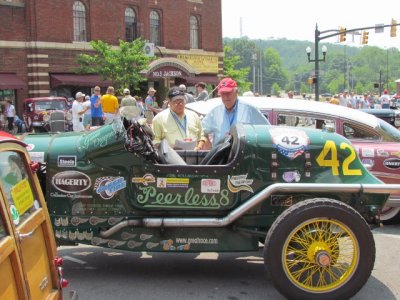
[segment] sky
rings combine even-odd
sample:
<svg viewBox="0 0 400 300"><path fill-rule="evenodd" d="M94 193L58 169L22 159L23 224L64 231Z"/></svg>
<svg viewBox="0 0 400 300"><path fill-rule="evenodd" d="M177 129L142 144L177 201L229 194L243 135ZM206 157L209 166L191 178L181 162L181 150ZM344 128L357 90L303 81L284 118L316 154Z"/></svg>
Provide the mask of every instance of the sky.
<svg viewBox="0 0 400 300"><path fill-rule="evenodd" d="M327 30L337 29L341 26L350 29L375 26L377 24L391 24L391 20L395 19L400 24L400 1L396 0L365 1L339 0L334 1L308 0L303 1L295 0L278 0L274 1L264 0L222 0L222 19L223 37L239 38L241 34L252 39L258 39L285 38L289 40L303 40L314 41L316 23L321 32ZM384 33L375 33L374 29L369 30L368 44L385 48L395 47L400 49L400 26L397 26L397 37L390 37L390 28L384 28ZM347 34L346 44L350 46L361 46L361 36L356 36L352 43L352 37ZM338 43L338 37L324 39L320 42Z"/></svg>

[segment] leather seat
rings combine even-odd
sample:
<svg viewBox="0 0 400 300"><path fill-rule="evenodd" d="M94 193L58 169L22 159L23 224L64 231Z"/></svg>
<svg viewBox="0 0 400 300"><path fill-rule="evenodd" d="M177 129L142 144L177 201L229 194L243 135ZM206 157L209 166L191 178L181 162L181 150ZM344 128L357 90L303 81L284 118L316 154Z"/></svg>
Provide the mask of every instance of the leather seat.
<svg viewBox="0 0 400 300"><path fill-rule="evenodd" d="M229 155L232 145L232 141L233 139L231 135L227 136L226 136L225 140L221 143L215 146L204 158L199 164L202 165L222 165L227 163Z"/></svg>
<svg viewBox="0 0 400 300"><path fill-rule="evenodd" d="M159 145L158 151L159 157L160 160L162 164L179 165L186 165L186 163L182 158L175 150L171 148L166 139L163 139Z"/></svg>

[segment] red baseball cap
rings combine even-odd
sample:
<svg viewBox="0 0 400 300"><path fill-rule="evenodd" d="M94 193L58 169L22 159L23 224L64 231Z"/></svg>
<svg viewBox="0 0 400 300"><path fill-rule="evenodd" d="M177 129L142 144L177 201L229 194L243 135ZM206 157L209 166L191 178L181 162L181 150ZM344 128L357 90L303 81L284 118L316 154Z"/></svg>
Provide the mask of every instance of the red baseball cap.
<svg viewBox="0 0 400 300"><path fill-rule="evenodd" d="M218 92L221 93L228 93L232 91L233 89L237 87L237 83L231 78L223 78L218 85Z"/></svg>

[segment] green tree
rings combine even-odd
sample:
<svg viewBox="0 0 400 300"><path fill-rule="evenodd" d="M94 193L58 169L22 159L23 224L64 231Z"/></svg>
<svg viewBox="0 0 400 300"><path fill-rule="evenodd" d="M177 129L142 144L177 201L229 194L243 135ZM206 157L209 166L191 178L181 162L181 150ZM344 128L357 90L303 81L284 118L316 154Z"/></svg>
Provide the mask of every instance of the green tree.
<svg viewBox="0 0 400 300"><path fill-rule="evenodd" d="M248 76L250 69L249 67L241 68L237 67L241 59L239 55L232 55L232 48L229 46L224 46L224 55L225 53L224 62L224 77L230 77L236 81L238 85L240 91L246 91L250 89L251 83L247 81Z"/></svg>
<svg viewBox="0 0 400 300"><path fill-rule="evenodd" d="M274 82L281 88L279 90L287 84L288 80L288 76L287 71L283 68L282 64L282 60L279 53L276 49L271 48L267 48L264 53L264 59L265 61L263 78L265 83L266 91L272 91Z"/></svg>
<svg viewBox="0 0 400 300"><path fill-rule="evenodd" d="M100 75L103 80L110 80L117 91L122 94L122 90L127 87L133 90L138 90L140 82L148 80L140 73L147 68L151 58L145 55L143 50L145 42L141 39L137 39L131 42L127 42L122 40L119 41L119 47L114 47L102 41L91 41L90 43L96 53L92 55L88 54L82 54L78 55L77 60L81 66L78 70L79 73L95 73Z"/></svg>

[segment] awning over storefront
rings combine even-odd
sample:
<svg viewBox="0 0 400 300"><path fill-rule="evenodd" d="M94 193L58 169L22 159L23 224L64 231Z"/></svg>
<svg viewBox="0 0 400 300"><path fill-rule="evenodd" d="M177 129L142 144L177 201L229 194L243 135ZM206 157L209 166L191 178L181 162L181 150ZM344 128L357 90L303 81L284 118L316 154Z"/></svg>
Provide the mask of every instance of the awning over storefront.
<svg viewBox="0 0 400 300"><path fill-rule="evenodd" d="M98 85L98 86L105 87L111 85L111 81L108 80L102 81L100 76L99 75L95 75L89 74L91 75L69 74L52 74L50 75L51 79L51 87L54 88L60 86L77 86L90 87Z"/></svg>
<svg viewBox="0 0 400 300"><path fill-rule="evenodd" d="M21 80L16 74L6 74L2 73L4 74L0 74L0 89L4 90L7 89L13 90L14 89L26 89L27 87L26 83Z"/></svg>

